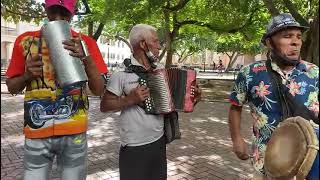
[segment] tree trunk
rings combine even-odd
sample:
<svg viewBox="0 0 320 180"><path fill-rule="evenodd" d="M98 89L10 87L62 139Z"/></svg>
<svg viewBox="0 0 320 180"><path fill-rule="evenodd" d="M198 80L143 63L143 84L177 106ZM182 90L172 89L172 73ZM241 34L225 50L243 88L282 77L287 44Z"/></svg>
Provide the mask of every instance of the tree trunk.
<svg viewBox="0 0 320 180"><path fill-rule="evenodd" d="M272 16L276 16L280 14L279 11L275 6L273 2L273 0L263 0L264 3Z"/></svg>
<svg viewBox="0 0 320 180"><path fill-rule="evenodd" d="M167 55L165 67L168 68L171 66L172 62L173 52L174 54L172 47L172 45L171 40L172 42L171 37L169 41L168 40L168 44L167 49L168 47L167 51Z"/></svg>
<svg viewBox="0 0 320 180"><path fill-rule="evenodd" d="M239 57L240 53L234 52L233 51L231 56L230 56L226 53L228 56L230 60L227 67L225 68L227 69L231 68L234 64L235 63L237 58Z"/></svg>
<svg viewBox="0 0 320 180"><path fill-rule="evenodd" d="M92 37L93 35L93 23L91 20L88 24L88 36Z"/></svg>
<svg viewBox="0 0 320 180"><path fill-rule="evenodd" d="M307 55L305 59L309 62L313 63L319 66L319 10L318 8L317 15L317 16L313 21L310 27L310 32L307 34L309 35L311 40L309 45L307 49L305 49L306 55Z"/></svg>
<svg viewBox="0 0 320 180"><path fill-rule="evenodd" d="M309 26L309 24L307 20L299 13L294 5L291 1L292 0L283 0L283 2L286 7L289 11L291 15L295 18L296 21L300 23L300 25L307 26Z"/></svg>
<svg viewBox="0 0 320 180"><path fill-rule="evenodd" d="M167 51L166 61L165 66L167 68L171 66L172 62L173 49L172 48L172 35L170 29L170 13L169 11L165 9L164 11L165 27L165 35L166 43L165 47Z"/></svg>

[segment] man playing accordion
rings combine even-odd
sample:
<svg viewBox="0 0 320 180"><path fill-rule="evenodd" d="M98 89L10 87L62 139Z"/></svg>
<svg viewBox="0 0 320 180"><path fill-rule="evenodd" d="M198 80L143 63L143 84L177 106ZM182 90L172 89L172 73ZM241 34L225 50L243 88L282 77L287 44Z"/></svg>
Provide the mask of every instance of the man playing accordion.
<svg viewBox="0 0 320 180"><path fill-rule="evenodd" d="M138 180L161 179L167 179L166 148L166 140L164 136L164 116L161 114L148 114L140 104L146 101L150 95L150 90L147 86L139 84L139 77L138 73L133 73L125 71L113 74L108 82L107 89L101 101L100 108L101 112L114 111L121 111L120 120L120 135L121 145L119 155L120 180ZM131 57L124 62L128 67L136 67L132 71L150 73L158 68L155 64L159 56L160 45L155 28L149 25L141 24L133 26L129 34L129 38L133 53ZM195 86L194 97L197 102L200 98L200 91Z"/></svg>

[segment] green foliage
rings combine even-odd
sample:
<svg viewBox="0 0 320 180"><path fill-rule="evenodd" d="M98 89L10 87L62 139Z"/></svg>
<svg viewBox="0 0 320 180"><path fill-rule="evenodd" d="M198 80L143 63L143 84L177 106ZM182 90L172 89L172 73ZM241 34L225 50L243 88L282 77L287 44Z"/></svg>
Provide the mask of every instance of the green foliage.
<svg viewBox="0 0 320 180"><path fill-rule="evenodd" d="M22 21L31 22L32 20L37 23L40 23L43 17L45 17L44 8L41 3L37 2L34 0L13 0L15 1L9 0L2 0L1 3L1 17L8 21L11 21L16 23L20 21Z"/></svg>
<svg viewBox="0 0 320 180"><path fill-rule="evenodd" d="M236 52L240 53L257 54L261 52L263 47L261 43L258 41L247 41L243 35L240 34L242 33L235 33L237 34L230 35L220 36L217 41L217 46L216 51L219 52L223 53L228 52Z"/></svg>
<svg viewBox="0 0 320 180"><path fill-rule="evenodd" d="M207 49L220 52L235 52L255 54L261 52L263 47L260 42L261 37L265 31L265 27L271 17L269 12L262 0L82 0L77 3L80 11L84 8L83 2L87 1L91 12L85 15L78 16L80 21L73 23L84 32L88 33L88 25L93 26L93 29L97 29L99 25L104 24L103 35L109 38L114 38L118 35L128 39L129 30L136 24L143 23L152 25L158 28L159 38L162 44L165 44L166 37L172 36L172 47L174 52L182 52L196 53L202 50ZM3 0L1 14L3 18L17 22L20 21L31 21L33 18L36 22L40 22L44 15L44 8L33 0ZM296 10L301 16L307 20L315 16L318 7L319 0L291 0ZM281 12L289 12L288 4L283 3L289 1L281 0L273 0L274 6Z"/></svg>
<svg viewBox="0 0 320 180"><path fill-rule="evenodd" d="M308 19L317 15L316 13L317 9L319 6L319 0L291 0L291 1L294 5L299 14L303 16L306 19ZM281 11L285 12L289 12L288 8L287 8L283 2L275 5Z"/></svg>

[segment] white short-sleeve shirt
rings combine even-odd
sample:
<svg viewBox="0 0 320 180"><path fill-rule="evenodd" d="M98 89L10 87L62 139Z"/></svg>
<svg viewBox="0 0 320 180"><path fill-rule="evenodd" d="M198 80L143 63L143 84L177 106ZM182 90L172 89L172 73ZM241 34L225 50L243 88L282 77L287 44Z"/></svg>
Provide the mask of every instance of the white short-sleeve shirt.
<svg viewBox="0 0 320 180"><path fill-rule="evenodd" d="M162 115L158 115L146 114L142 108L137 105L133 105L122 110L120 116L120 140L122 146L138 146L148 144L153 142L159 139L163 136L164 132L164 121ZM134 73L130 73L121 71L113 74L108 82L107 89L110 92L118 96L126 95L129 94L132 89L138 86L138 82L139 76ZM135 65L141 65L131 56L131 63Z"/></svg>

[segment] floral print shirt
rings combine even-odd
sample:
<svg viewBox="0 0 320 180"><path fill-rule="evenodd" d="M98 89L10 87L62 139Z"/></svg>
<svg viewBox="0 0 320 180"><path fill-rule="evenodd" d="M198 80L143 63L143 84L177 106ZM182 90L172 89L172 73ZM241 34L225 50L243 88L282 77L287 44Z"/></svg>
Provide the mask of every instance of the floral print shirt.
<svg viewBox="0 0 320 180"><path fill-rule="evenodd" d="M230 103L237 106L242 106L247 103L249 104L254 121L253 123L252 152L251 161L256 171L264 174L264 154L266 149L266 145L270 138L272 133L279 123L282 114L281 109L273 93L273 88L266 67L266 61L258 61L242 68L239 73L236 80L230 96ZM301 60L299 64L289 73L283 73L277 65L273 61L271 65L273 70L274 70L280 74L282 78L282 82L287 88L296 101L304 104L304 105L318 116L319 110L318 94L319 90L319 67L311 63Z"/></svg>

